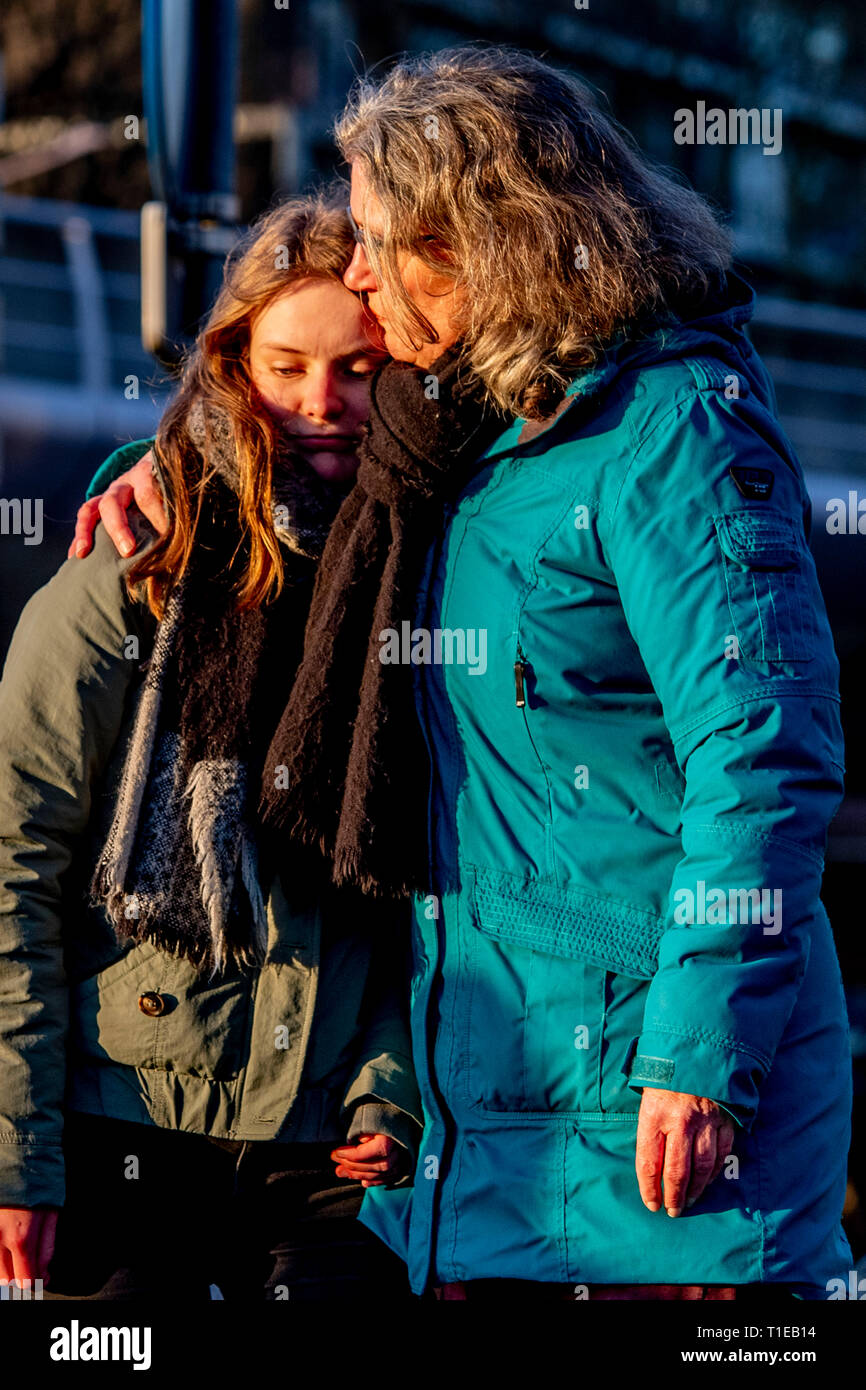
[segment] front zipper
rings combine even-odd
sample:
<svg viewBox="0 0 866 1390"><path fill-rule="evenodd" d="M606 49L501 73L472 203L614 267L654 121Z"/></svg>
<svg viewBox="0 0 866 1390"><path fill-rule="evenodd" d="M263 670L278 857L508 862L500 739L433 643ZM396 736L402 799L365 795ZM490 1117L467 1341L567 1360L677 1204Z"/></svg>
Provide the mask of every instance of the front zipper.
<svg viewBox="0 0 866 1390"><path fill-rule="evenodd" d="M517 708L524 708L526 703L525 696L525 662L519 659L514 664L516 701Z"/></svg>
<svg viewBox="0 0 866 1390"><path fill-rule="evenodd" d="M526 702L526 694L525 673L528 662L519 641L517 647L517 658L514 663L515 687L515 703L518 708L525 708Z"/></svg>
<svg viewBox="0 0 866 1390"><path fill-rule="evenodd" d="M518 638L516 649L516 659L514 663L516 707L523 711L523 721L527 737L538 764L539 770L544 780L547 804L547 820L545 830L546 849L549 874L555 878L555 857L553 837L553 795L549 771L538 749L529 718L529 707L526 700L526 668L533 669L533 679L535 675L532 665Z"/></svg>

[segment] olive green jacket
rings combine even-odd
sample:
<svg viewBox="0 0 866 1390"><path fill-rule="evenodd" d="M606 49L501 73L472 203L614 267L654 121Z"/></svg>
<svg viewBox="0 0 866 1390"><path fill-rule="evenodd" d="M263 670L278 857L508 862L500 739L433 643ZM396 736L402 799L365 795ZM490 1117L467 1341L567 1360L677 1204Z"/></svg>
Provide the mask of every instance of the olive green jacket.
<svg viewBox="0 0 866 1390"><path fill-rule="evenodd" d="M66 1108L224 1138L304 1142L341 1141L365 1131L388 1133L412 1150L418 1145L420 1111L403 1006L409 988L398 933L361 931L364 913L355 897L333 892L315 898L280 871L263 888L268 906L269 940L266 961L259 971L231 974L211 984L188 963L148 944L120 944L103 910L87 905L87 886L110 821L139 688L157 624L144 604L129 599L121 578L128 566L100 527L88 558L68 561L22 610L0 685L0 1205L61 1205L64 1199L63 1119ZM153 539L147 524L134 510L129 518L140 543Z"/></svg>

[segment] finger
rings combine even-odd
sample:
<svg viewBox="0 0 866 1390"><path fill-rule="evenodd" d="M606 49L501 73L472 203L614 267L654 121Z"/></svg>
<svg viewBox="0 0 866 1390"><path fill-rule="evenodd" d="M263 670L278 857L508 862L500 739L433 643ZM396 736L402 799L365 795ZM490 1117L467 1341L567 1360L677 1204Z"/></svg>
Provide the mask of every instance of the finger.
<svg viewBox="0 0 866 1390"><path fill-rule="evenodd" d="M713 1170L708 1181L708 1186L715 1181L725 1167L726 1161L732 1152L735 1139L735 1127L733 1121L727 1120L717 1129L717 1155Z"/></svg>
<svg viewBox="0 0 866 1390"><path fill-rule="evenodd" d="M639 1113L635 1166L641 1199L649 1210L654 1212L660 1210L662 1203L661 1180L665 1144L664 1135L659 1132L654 1122L646 1118L646 1112Z"/></svg>
<svg viewBox="0 0 866 1390"><path fill-rule="evenodd" d="M29 1232L27 1239L13 1246L11 1251L13 1261L14 1277L21 1287L26 1283L32 1284L36 1276L35 1250Z"/></svg>
<svg viewBox="0 0 866 1390"><path fill-rule="evenodd" d="M339 1164L339 1166L355 1177L370 1177L380 1173L387 1172L390 1166L388 1161L377 1163L358 1164L349 1161Z"/></svg>
<svg viewBox="0 0 866 1390"><path fill-rule="evenodd" d="M139 485L135 495L135 500L140 510L158 533L163 534L168 530L169 522L161 495L151 475Z"/></svg>
<svg viewBox="0 0 866 1390"><path fill-rule="evenodd" d="M0 1282L7 1283L14 1278L14 1266L11 1251L4 1245L0 1245Z"/></svg>
<svg viewBox="0 0 866 1390"><path fill-rule="evenodd" d="M386 1143L381 1136L377 1136L373 1141L347 1146L343 1146L333 1151L332 1156L336 1155L339 1158L356 1159L360 1158L365 1161L369 1158L378 1158L385 1157L387 1153Z"/></svg>
<svg viewBox="0 0 866 1390"><path fill-rule="evenodd" d="M99 497L84 502L78 511L73 539L67 553L67 558L77 557L81 558L92 550L92 539L94 530L99 518Z"/></svg>
<svg viewBox="0 0 866 1390"><path fill-rule="evenodd" d="M352 1169L341 1165L335 1171L335 1176L355 1182L380 1184L388 1181L388 1175L378 1176L365 1169Z"/></svg>
<svg viewBox="0 0 866 1390"><path fill-rule="evenodd" d="M691 1172L691 1162L692 1142L691 1137L681 1128L674 1128L665 1135L665 1151L663 1176L665 1208L670 1216L679 1216L685 1206L686 1198Z"/></svg>
<svg viewBox="0 0 866 1390"><path fill-rule="evenodd" d="M112 486L99 502L99 515L111 539L119 553L124 556L132 555L136 548L136 543L131 530L126 521L126 512L135 499L130 484L121 484Z"/></svg>
<svg viewBox="0 0 866 1390"><path fill-rule="evenodd" d="M49 1266L54 1254L58 1219L58 1212L46 1210L39 1234L37 1261L38 1275L46 1285L49 1281Z"/></svg>
<svg viewBox="0 0 866 1390"><path fill-rule="evenodd" d="M686 1206L691 1207L703 1193L711 1178L717 1158L717 1127L707 1120L693 1136L691 1163L691 1172L686 1199Z"/></svg>

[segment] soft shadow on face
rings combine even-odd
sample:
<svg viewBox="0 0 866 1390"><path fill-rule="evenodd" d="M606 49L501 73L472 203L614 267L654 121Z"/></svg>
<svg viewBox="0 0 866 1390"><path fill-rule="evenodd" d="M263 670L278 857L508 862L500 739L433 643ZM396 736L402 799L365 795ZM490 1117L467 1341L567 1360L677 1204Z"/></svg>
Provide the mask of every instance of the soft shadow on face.
<svg viewBox="0 0 866 1390"><path fill-rule="evenodd" d="M358 468L356 453L361 427L369 415L369 385L372 375L387 359L380 331L358 298L336 281L310 278L298 282L276 296L252 321L249 348L249 368L252 381L269 412L292 438L297 450L321 477L335 482L350 479Z"/></svg>
<svg viewBox="0 0 866 1390"><path fill-rule="evenodd" d="M382 328L386 348L393 358L423 367L430 366L445 350L456 342L460 334L457 317L463 302L463 291L456 287L451 276L432 269L417 256L407 251L398 251L397 258L402 285L411 301L429 321L437 335L437 341L415 348L401 333L386 289L380 284L372 270L362 245L357 243L352 260L344 275L344 283L351 290L364 293L370 310ZM370 186L362 166L354 162L351 175L351 212L357 225L369 238L381 237L382 222L380 201ZM445 257L445 249L440 247L441 254Z"/></svg>

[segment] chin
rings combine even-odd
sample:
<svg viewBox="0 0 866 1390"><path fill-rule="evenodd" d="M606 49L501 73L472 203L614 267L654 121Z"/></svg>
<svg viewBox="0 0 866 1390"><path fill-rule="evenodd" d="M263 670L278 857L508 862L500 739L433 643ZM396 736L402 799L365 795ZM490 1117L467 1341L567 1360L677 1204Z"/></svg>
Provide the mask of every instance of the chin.
<svg viewBox="0 0 866 1390"><path fill-rule="evenodd" d="M352 454L337 454L317 453L313 455L304 454L305 459L318 476L328 481L340 482L352 478L356 475L358 467L358 458Z"/></svg>
<svg viewBox="0 0 866 1390"><path fill-rule="evenodd" d="M418 350L404 340L391 334L387 330L384 336L385 346L390 356L393 360L405 362L414 362L418 354Z"/></svg>

